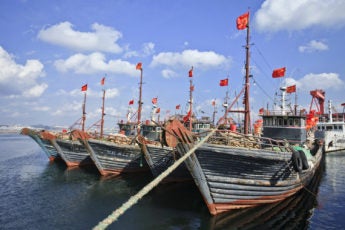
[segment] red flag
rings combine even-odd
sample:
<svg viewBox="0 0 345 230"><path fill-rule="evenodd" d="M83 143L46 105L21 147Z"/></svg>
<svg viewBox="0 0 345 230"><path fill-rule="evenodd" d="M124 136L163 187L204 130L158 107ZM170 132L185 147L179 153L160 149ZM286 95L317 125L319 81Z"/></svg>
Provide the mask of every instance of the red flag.
<svg viewBox="0 0 345 230"><path fill-rule="evenodd" d="M219 82L220 86L228 86L228 79L227 79L220 80L220 84Z"/></svg>
<svg viewBox="0 0 345 230"><path fill-rule="evenodd" d="M212 106L215 106L216 105L216 101L214 99L212 102Z"/></svg>
<svg viewBox="0 0 345 230"><path fill-rule="evenodd" d="M103 77L101 81L101 85L104 85L105 81L105 77Z"/></svg>
<svg viewBox="0 0 345 230"><path fill-rule="evenodd" d="M193 67L191 67L191 69L189 71L189 77L193 77Z"/></svg>
<svg viewBox="0 0 345 230"><path fill-rule="evenodd" d="M142 70L142 63L140 61L138 64L137 62L136 69L138 70Z"/></svg>
<svg viewBox="0 0 345 230"><path fill-rule="evenodd" d="M129 106L130 105L134 104L134 100L130 100L129 102Z"/></svg>
<svg viewBox="0 0 345 230"><path fill-rule="evenodd" d="M264 111L264 108L260 108L259 111L259 115L263 115Z"/></svg>
<svg viewBox="0 0 345 230"><path fill-rule="evenodd" d="M190 109L186 116L183 117L183 121L185 122L189 120L191 113Z"/></svg>
<svg viewBox="0 0 345 230"><path fill-rule="evenodd" d="M288 93L291 93L296 92L296 85L291 85L293 86L289 86L286 88L286 92Z"/></svg>
<svg viewBox="0 0 345 230"><path fill-rule="evenodd" d="M156 111L156 113L160 113L160 108L157 108Z"/></svg>
<svg viewBox="0 0 345 230"><path fill-rule="evenodd" d="M176 110L179 110L180 109L180 105L176 105Z"/></svg>
<svg viewBox="0 0 345 230"><path fill-rule="evenodd" d="M236 21L237 27L238 30L242 30L247 28L249 19L249 12L246 13L238 17Z"/></svg>
<svg viewBox="0 0 345 230"><path fill-rule="evenodd" d="M152 104L157 104L158 98L157 97L155 98L152 99Z"/></svg>
<svg viewBox="0 0 345 230"><path fill-rule="evenodd" d="M285 75L286 67L281 67L283 68L276 69L273 71L272 76L273 78L277 78L282 77Z"/></svg>
<svg viewBox="0 0 345 230"><path fill-rule="evenodd" d="M87 91L87 84L86 84L81 87L81 91Z"/></svg>

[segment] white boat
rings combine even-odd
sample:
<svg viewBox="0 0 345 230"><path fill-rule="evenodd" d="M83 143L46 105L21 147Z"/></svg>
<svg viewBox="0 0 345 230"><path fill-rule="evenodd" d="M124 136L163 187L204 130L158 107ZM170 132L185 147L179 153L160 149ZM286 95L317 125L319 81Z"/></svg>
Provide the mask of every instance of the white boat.
<svg viewBox="0 0 345 230"><path fill-rule="evenodd" d="M334 116L332 112L332 103L330 99L328 102L328 117L321 117L317 125L317 129L315 133L315 137L319 139L323 139L324 141L324 150L326 153L329 152L340 151L345 150L345 124L344 113L341 113L341 117L337 116ZM345 103L341 105L345 106Z"/></svg>

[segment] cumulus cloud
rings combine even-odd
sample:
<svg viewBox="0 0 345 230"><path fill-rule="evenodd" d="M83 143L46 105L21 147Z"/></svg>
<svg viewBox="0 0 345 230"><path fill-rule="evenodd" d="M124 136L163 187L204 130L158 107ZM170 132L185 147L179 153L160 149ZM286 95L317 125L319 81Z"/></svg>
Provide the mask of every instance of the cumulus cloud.
<svg viewBox="0 0 345 230"><path fill-rule="evenodd" d="M224 65L227 61L226 57L223 56L212 51L204 51L204 52L196 50L185 50L181 53L167 52L158 53L160 54L153 56L153 60L151 63L152 66L162 65L171 66L185 66L189 67L191 66L205 68L218 67L216 66Z"/></svg>
<svg viewBox="0 0 345 230"><path fill-rule="evenodd" d="M310 53L316 51L323 51L328 50L328 46L324 43L320 41L313 40L308 43L308 44L304 46L300 46L298 49L299 51L303 53L304 52Z"/></svg>
<svg viewBox="0 0 345 230"><path fill-rule="evenodd" d="M54 62L55 67L58 71L63 72L71 71L77 74L92 74L102 72L100 73L108 72L106 73L123 74L133 76L137 76L138 74L135 67L136 65L130 63L119 59L115 60L111 60L107 62L105 57L102 53L97 52L87 55L81 54L79 53L69 57L66 60L60 59Z"/></svg>
<svg viewBox="0 0 345 230"><path fill-rule="evenodd" d="M261 6L261 7L256 13L254 17L255 28L261 31L273 31L286 30L291 31L305 29L314 26L323 26L328 27L330 26L335 27L344 26L345 22L345 14L343 14L345 7L345 1L341 0L323 1L325 0L301 0L297 1L285 0L266 0Z"/></svg>
<svg viewBox="0 0 345 230"><path fill-rule="evenodd" d="M39 84L38 79L44 75L44 66L40 61L36 60L27 60L25 65L17 64L11 55L7 51L0 47L0 92L3 96L12 97L22 96L29 97L37 97L41 95L49 85L45 84Z"/></svg>
<svg viewBox="0 0 345 230"><path fill-rule="evenodd" d="M342 81L337 73L322 73L318 74L310 73L298 80L291 78L286 78L284 82L286 86L287 85L292 85L296 84L296 85L298 89L302 89L306 91L315 90L313 89L334 90L340 90L344 88L345 86L344 81Z"/></svg>
<svg viewBox="0 0 345 230"><path fill-rule="evenodd" d="M122 48L116 42L122 37L122 33L110 27L105 26L97 23L92 24L91 28L94 32L81 32L73 29L73 25L69 22L62 22L60 23L43 29L38 32L38 38L43 41L56 45L79 51L94 51L116 53L122 53Z"/></svg>

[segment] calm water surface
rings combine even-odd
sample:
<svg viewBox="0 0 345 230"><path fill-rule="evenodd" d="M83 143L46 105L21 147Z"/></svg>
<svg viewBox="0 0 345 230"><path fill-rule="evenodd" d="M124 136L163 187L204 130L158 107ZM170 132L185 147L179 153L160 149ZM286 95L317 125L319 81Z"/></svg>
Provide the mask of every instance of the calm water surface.
<svg viewBox="0 0 345 230"><path fill-rule="evenodd" d="M34 141L28 137L16 134L0 134L0 229L91 229L135 194L152 179L150 174L133 175L124 177L103 179L94 168L84 169L77 168L70 170L61 162L50 163L44 153ZM295 196L280 203L247 210L242 210L215 217L210 216L197 189L192 183L159 185L111 225L108 229L342 229L345 224L345 180L344 176L345 160L345 151L340 153L327 155L324 166L313 186Z"/></svg>

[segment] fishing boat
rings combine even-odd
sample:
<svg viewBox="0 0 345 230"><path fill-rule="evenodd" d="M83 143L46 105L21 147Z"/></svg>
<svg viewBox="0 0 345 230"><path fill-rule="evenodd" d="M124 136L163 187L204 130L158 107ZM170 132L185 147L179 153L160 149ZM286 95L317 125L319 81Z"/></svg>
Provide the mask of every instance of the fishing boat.
<svg viewBox="0 0 345 230"><path fill-rule="evenodd" d="M102 138L95 138L80 130L74 130L73 135L77 137L86 149L101 175L106 176L112 175L116 176L125 173L130 173L148 171L149 169L140 148L133 137L124 135L126 133L121 133L105 136ZM137 127L136 133L140 133L142 102L142 85L143 71L142 64L138 63L135 68L140 71L139 97L138 106L136 127Z"/></svg>
<svg viewBox="0 0 345 230"><path fill-rule="evenodd" d="M332 111L332 102L330 99L328 102L328 114L319 117L319 121L317 123L317 129L315 135L317 138L324 139L324 150L326 153L345 150L345 125L344 112L335 116ZM345 102L341 105L345 108Z"/></svg>
<svg viewBox="0 0 345 230"><path fill-rule="evenodd" d="M195 182L201 193L211 215L217 215L231 210L247 208L281 201L297 193L311 182L320 164L322 157L322 141L314 139L312 132L306 131L306 115L297 111L288 111L284 108L280 111L267 111L262 115L263 123L263 136L255 136L250 133L249 76L249 12L237 18L237 28L247 29L246 50L244 97L244 108L242 112L244 116L243 133L239 133L225 129L214 129L202 141L198 141L194 134L176 119L169 120L164 126L163 139L165 145L176 148L181 156L189 154L188 158L184 161ZM283 97L286 89L281 87Z"/></svg>
<svg viewBox="0 0 345 230"><path fill-rule="evenodd" d="M174 147L165 146L161 144L162 134L161 124L156 122L153 116L155 112L151 112L151 121L147 121L147 123L142 126L142 135L138 135L136 139L137 143L138 143L154 177L157 177L181 157ZM212 123L208 116L203 116L198 120L193 112L193 93L194 89L193 80L193 66L188 74L190 80L188 110L187 115L177 114L173 118L181 121L185 127L191 130L199 139L204 137L207 132L211 129ZM185 165L181 164L163 180L163 183L172 182L178 182L191 181L192 178ZM154 111L154 106L151 111Z"/></svg>
<svg viewBox="0 0 345 230"><path fill-rule="evenodd" d="M48 131L44 130L35 130L28 128L24 128L20 131L22 135L26 135L32 138L42 149L45 153L51 162L52 161L59 159L61 159L61 156L59 155L57 150L55 146L57 145L55 139L56 141L56 135Z"/></svg>
<svg viewBox="0 0 345 230"><path fill-rule="evenodd" d="M84 98L82 106L82 117L79 119L70 127L68 133L66 130L57 134L54 140L55 143L54 146L57 152L58 152L62 159L69 168L71 167L86 166L93 165L93 161L91 159L89 154L84 146L80 142L73 134L72 130L77 126L81 126L81 130L85 130L86 110L86 101L88 85L86 84L81 87L81 91L84 92ZM105 91L104 90L103 99L104 100ZM104 77L101 81L104 82Z"/></svg>

